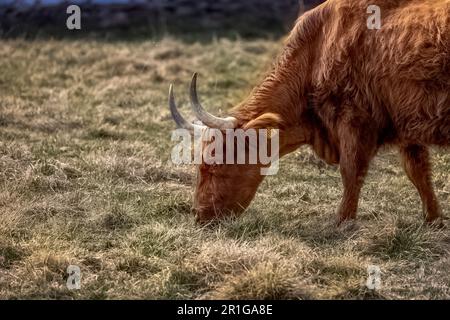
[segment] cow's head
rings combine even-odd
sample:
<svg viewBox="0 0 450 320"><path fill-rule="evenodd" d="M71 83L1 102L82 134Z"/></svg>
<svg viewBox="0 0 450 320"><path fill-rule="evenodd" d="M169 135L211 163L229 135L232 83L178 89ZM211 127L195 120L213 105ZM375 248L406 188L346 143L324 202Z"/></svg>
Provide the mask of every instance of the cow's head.
<svg viewBox="0 0 450 320"><path fill-rule="evenodd" d="M247 208L254 196L259 185L264 177L261 173L261 168L268 166L260 163L250 164L246 161L246 164L208 164L203 161L197 167L197 174L196 185L194 195L193 210L199 222L204 223L220 217L231 216L239 214ZM224 135L226 131L234 130L240 128L246 130L248 127L240 125L238 120L233 117L223 118L219 118L210 114L203 109L198 100L196 90L196 75L195 73L191 83L190 92L191 104L195 114L202 124L190 123L183 118L178 111L175 102L172 85L170 86L169 99L169 103L172 116L179 128L183 128L192 131L206 131L210 128L217 129ZM223 159L226 159L226 153L230 151L226 146L226 139L224 136L223 140ZM247 142L244 149L247 154L250 147ZM203 143L202 148L208 147L208 143Z"/></svg>

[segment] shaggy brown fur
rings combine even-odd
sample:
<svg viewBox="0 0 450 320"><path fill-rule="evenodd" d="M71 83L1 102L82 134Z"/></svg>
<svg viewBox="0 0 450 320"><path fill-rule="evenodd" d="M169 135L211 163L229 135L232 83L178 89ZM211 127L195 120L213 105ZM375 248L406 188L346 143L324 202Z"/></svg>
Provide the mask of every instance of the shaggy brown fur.
<svg viewBox="0 0 450 320"><path fill-rule="evenodd" d="M284 49L271 72L243 103L232 111L242 128L280 128L280 155L286 154L305 144L311 145L317 155L332 164L339 164L345 191L339 210L339 222L356 216L359 194L371 160L382 145L396 145L400 150L406 173L417 188L423 202L426 221L435 222L441 215L431 181L428 146L450 146L450 0L329 0L300 18L287 39ZM240 212L249 205L262 179L258 165L223 165L209 166L203 163L200 167L194 207L200 221L206 221L229 212ZM368 6L374 4L381 8L382 26L381 30L369 30L366 25Z"/></svg>

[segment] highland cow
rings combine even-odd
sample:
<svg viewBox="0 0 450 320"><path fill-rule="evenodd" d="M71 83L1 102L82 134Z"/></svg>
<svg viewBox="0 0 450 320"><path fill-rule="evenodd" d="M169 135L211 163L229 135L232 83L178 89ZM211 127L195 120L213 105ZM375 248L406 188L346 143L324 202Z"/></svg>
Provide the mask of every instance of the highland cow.
<svg viewBox="0 0 450 320"><path fill-rule="evenodd" d="M343 183L343 197L338 212L338 221L356 218L359 196L370 162L381 147L387 145L398 147L406 173L419 192L423 205L426 222L440 223L442 216L432 184L429 151L430 146L446 147L450 145L450 0L329 0L299 18L287 39L283 50L271 71L246 100L231 111L231 117L223 119L207 113L197 99L195 75L191 87L192 105L197 116L206 126L223 130L232 128L279 129L280 157L305 145L310 145L316 154L328 163L339 165ZM198 176L193 209L199 221L206 222L214 218L242 212L250 204L263 177L260 173L260 164L232 164L210 165L203 163L198 168ZM372 4L381 8L381 29L371 30L367 26L367 9ZM194 128L177 111L171 86L169 98L172 115L179 127Z"/></svg>

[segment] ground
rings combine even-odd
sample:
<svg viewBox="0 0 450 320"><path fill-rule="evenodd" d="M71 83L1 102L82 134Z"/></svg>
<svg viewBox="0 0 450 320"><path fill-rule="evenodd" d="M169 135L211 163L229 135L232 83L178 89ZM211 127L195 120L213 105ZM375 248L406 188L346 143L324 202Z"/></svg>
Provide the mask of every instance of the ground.
<svg viewBox="0 0 450 320"><path fill-rule="evenodd" d="M306 147L282 159L279 174L265 180L250 208L242 217L210 227L196 225L190 213L194 167L178 167L170 163L171 132L175 127L170 117L167 102L168 85L172 82L183 113L189 115L188 86L193 71L199 72L199 91L202 102L213 113L225 115L226 110L243 99L264 75L282 45L279 39L242 39L236 36L197 41L167 36L162 39L131 41L85 39L73 40L0 40L0 298L175 299L187 298L264 299L371 299L424 299L450 298L450 236L448 228L441 230L422 225L420 197L401 169L395 150L382 150L373 163L361 197L358 220L337 228L333 223L342 190L338 169L323 164ZM450 154L443 150L433 150L434 183L444 213L450 213ZM78 265L82 271L81 290L69 290L66 285L68 265ZM366 288L368 265L378 265L381 270L381 286L377 291Z"/></svg>

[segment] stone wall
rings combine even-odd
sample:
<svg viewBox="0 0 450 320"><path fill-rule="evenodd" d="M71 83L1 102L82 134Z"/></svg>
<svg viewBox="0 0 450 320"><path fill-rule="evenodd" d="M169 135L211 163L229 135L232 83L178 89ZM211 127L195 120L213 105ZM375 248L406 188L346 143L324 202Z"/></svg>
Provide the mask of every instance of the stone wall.
<svg viewBox="0 0 450 320"><path fill-rule="evenodd" d="M73 2L80 6L82 14L82 29L95 30L109 28L125 28L136 25L169 29L174 26L179 28L196 29L205 29L234 28L238 31L254 29L262 29L279 28L288 29L298 15L300 8L304 6L306 11L324 0L303 0L304 5L298 0L138 0L122 1L112 0L110 4L100 3L95 0L78 0ZM0 1L0 27L4 34L15 30L53 26L64 28L67 16L66 9L71 1L57 1L53 0L51 5L44 0L40 0L31 5L24 5L23 1L18 1L2 6Z"/></svg>

